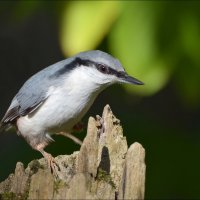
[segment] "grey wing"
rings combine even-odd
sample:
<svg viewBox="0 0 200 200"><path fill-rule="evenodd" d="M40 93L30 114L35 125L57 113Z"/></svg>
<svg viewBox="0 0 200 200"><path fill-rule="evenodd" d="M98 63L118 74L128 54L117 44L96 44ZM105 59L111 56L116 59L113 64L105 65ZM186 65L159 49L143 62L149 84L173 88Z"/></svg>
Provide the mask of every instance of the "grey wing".
<svg viewBox="0 0 200 200"><path fill-rule="evenodd" d="M41 80L37 82L34 81L34 79L32 80L28 80L24 85L19 91L12 101L11 104L2 120L1 121L2 124L5 124L14 122L18 117L27 115L28 114L32 112L41 106L44 101L48 98L47 93L48 89L48 85L47 84L45 88L44 81ZM36 87L31 87L34 85Z"/></svg>
<svg viewBox="0 0 200 200"><path fill-rule="evenodd" d="M14 122L18 117L27 115L36 110L47 98L48 97L38 98L37 100L34 98L29 98L24 101L25 102L21 101L20 102L17 100L17 96L16 95L12 102L9 108L1 121L2 124L5 124Z"/></svg>
<svg viewBox="0 0 200 200"><path fill-rule="evenodd" d="M14 122L18 117L27 115L28 114L32 112L41 106L48 97L48 91L51 86L57 87L60 83L62 78L61 77L57 78L59 74L63 74L66 72L71 70L71 65L70 65L74 58L70 58L59 62L44 69L37 73L27 80L12 101L12 102L1 122L0 126L5 124Z"/></svg>
<svg viewBox="0 0 200 200"><path fill-rule="evenodd" d="M14 98L9 108L3 118L0 123L0 133L6 130L10 127L10 122L11 124L13 120L14 121L18 116L18 108L19 106L16 99Z"/></svg>
<svg viewBox="0 0 200 200"><path fill-rule="evenodd" d="M69 71L71 70L71 66L70 64L73 59L71 58L59 62L44 69L33 76L25 83L16 96L16 98L20 106L19 111L19 115L22 116L27 115L27 114L32 112L40 106L48 97L48 91L51 86L56 87L58 87L61 82L62 82L62 78L57 76L62 72L63 75L65 71Z"/></svg>
<svg viewBox="0 0 200 200"><path fill-rule="evenodd" d="M38 108L48 97L47 95L48 87L43 87L45 86L36 84L36 87L32 87L28 84L23 86L21 90L20 90L16 96L16 98L19 104L19 111L18 111L20 116L24 116L32 112Z"/></svg>

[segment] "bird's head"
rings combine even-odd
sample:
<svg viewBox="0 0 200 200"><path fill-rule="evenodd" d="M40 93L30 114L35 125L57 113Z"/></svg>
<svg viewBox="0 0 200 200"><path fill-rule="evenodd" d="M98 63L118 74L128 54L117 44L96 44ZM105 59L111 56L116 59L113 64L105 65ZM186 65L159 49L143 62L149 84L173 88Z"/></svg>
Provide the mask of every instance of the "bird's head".
<svg viewBox="0 0 200 200"><path fill-rule="evenodd" d="M96 84L103 85L107 86L117 82L133 84L138 85L143 85L143 83L137 79L133 77L128 75L125 71L119 60L118 60L107 53L97 50L94 50L90 51L82 52L74 56L74 61L76 64L76 66L80 66L75 70L82 72L80 71L84 71L84 74L89 78Z"/></svg>

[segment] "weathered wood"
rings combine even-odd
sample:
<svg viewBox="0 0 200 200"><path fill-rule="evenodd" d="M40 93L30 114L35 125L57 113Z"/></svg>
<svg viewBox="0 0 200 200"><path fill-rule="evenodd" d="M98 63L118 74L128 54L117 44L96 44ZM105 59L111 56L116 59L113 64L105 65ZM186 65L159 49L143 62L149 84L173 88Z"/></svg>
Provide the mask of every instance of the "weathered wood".
<svg viewBox="0 0 200 200"><path fill-rule="evenodd" d="M128 150L126 138L123 135L123 131L119 121L113 114L108 104L104 109L102 117L98 116L95 119L91 117L89 119L87 133L79 152L75 152L71 155L61 155L56 157L55 159L61 170L57 170L58 178L55 179L48 168L44 159L31 161L25 170L22 163L18 162L16 166L15 173L10 175L7 179L0 184L0 199L52 199L119 199L144 199L145 185L145 149L138 143L132 144Z"/></svg>

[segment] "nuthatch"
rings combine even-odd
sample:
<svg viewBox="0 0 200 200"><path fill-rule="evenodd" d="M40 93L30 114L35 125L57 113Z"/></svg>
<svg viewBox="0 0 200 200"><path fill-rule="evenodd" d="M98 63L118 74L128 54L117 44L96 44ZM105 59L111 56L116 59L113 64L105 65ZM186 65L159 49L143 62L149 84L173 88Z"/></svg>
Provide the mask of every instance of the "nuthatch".
<svg viewBox="0 0 200 200"><path fill-rule="evenodd" d="M49 166L54 172L56 163L53 157L48 153L44 151L44 149L52 139L50 135L54 133L63 131L67 132L71 132L73 127L78 123L93 103L98 94L108 86L118 82L142 85L142 82L128 75L118 60L106 53L98 50L91 50L93 51L82 52L72 57L59 62L48 67L40 71L27 80L13 99L11 104L1 122L0 129L4 129L8 126L15 126L19 135L23 136L30 146L34 149L42 153L47 161Z"/></svg>

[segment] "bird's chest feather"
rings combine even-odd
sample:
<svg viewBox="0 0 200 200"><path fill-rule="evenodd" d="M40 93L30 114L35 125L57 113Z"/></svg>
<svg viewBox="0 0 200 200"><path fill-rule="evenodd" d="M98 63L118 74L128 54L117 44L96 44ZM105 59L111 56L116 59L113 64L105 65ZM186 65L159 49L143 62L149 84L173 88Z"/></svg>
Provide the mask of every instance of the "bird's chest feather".
<svg viewBox="0 0 200 200"><path fill-rule="evenodd" d="M74 84L66 83L61 87L57 88L51 87L48 92L49 96L48 98L40 108L33 116L33 121L37 121L37 123L39 123L47 129L57 129L62 130L62 128L69 130L77 123L80 121L83 116L88 110L97 95L97 92L90 92L92 91L87 85L87 89L83 89L83 85L79 84Z"/></svg>
<svg viewBox="0 0 200 200"><path fill-rule="evenodd" d="M76 75L72 75L69 79L65 79L59 86L53 86L49 88L47 94L48 98L46 100L37 110L30 114L20 118L18 121L18 126L19 130L23 133L27 132L28 133L37 134L48 131L53 133L59 131L70 131L76 123L78 123L90 107L101 90L96 86L84 76L76 77Z"/></svg>

